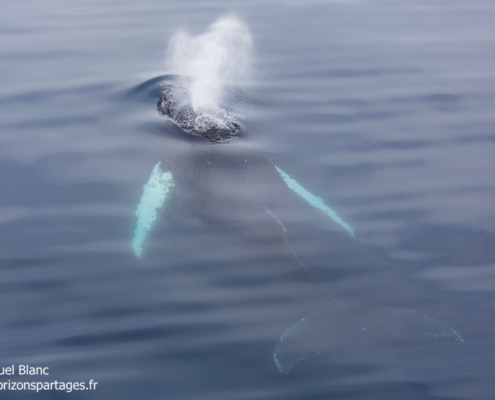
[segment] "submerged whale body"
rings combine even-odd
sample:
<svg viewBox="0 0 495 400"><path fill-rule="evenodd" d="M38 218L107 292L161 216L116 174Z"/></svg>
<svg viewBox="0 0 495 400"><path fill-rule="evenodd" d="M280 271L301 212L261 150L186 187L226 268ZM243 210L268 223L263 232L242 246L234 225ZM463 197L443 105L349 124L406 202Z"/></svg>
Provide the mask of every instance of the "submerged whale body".
<svg viewBox="0 0 495 400"><path fill-rule="evenodd" d="M168 117L178 125L183 130L201 135L206 139L212 142L217 142L226 141L236 136L240 128L234 117L228 114L225 110L221 109L202 111L196 111L192 106L190 97L185 87L177 83L162 83L160 93L158 98L157 107L160 114Z"/></svg>
<svg viewBox="0 0 495 400"><path fill-rule="evenodd" d="M280 372L286 374L299 362L322 353L330 352L334 346L370 338L445 338L462 341L461 336L449 326L413 311L394 308L383 308L368 306L342 307L315 278L294 249L301 240L299 220L303 217L311 226L328 225L325 257L334 262L331 256L342 257L341 249L347 245L350 250L355 248L353 229L318 197L312 194L273 163L268 156L238 142L230 143L241 135L240 124L226 110L195 111L191 104L190 97L180 79L170 77L156 78L133 89L134 95L152 93L157 104L158 112L169 119L185 132L197 135L200 140L191 143L185 133L183 140L172 140L165 156L154 168L137 209L136 214L138 220L132 245L134 253L140 258L144 257L147 243L155 223L172 196L180 199L180 203L186 205L190 213L211 226L222 238L221 244L244 249L256 267L271 269L285 279L303 283L298 289L304 288L318 306L313 311L285 330L275 348L273 360Z"/></svg>

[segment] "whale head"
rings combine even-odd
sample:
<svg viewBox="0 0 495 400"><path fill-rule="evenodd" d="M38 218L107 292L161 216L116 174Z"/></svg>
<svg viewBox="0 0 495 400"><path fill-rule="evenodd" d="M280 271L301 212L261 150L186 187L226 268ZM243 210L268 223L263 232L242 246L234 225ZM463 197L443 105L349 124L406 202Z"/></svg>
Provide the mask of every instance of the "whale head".
<svg viewBox="0 0 495 400"><path fill-rule="evenodd" d="M162 115L167 117L185 131L199 135L211 142L225 142L237 136L240 129L240 125L233 116L229 114L226 110L220 108L203 110L195 110L192 105L190 97L185 87L178 83L166 83L162 83L157 105L158 112Z"/></svg>

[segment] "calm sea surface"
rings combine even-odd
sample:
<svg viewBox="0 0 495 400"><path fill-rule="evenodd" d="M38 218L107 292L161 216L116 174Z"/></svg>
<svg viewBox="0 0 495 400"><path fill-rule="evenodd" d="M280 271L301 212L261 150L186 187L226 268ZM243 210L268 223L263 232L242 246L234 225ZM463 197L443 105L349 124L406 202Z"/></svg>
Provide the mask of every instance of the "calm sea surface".
<svg viewBox="0 0 495 400"><path fill-rule="evenodd" d="M493 400L495 391L495 10L494 1L202 1L25 1L3 3L0 22L0 369L14 365L16 375L0 375L0 399L186 399L190 400L445 399ZM274 351L284 332L314 310L312 292L279 270L285 255L278 254L269 234L252 248L260 253L255 257L228 225L207 223L190 213L181 200L172 201L151 239L149 255L140 261L130 250L136 220L134 212L154 164L175 152L169 132L174 129L156 112L156 100L127 95L132 88L167 71L163 63L167 41L179 28L201 35L214 20L231 11L247 24L254 40L254 78L243 103L233 106L244 121L250 139L230 144L264 155L333 208L354 229L355 239L337 237L321 224L304 223L305 211L289 210L296 223L294 251L350 317L355 309L415 311L456 330L465 342L438 338L419 338L428 328L418 328L412 337L387 331L341 340L323 350L314 338L319 355L297 362L287 375L279 372L273 360ZM9 382L99 382L94 391L6 391ZM18 366L49 367L49 376L19 376ZM365 312L354 318L382 324L380 318ZM343 320L328 318L327 324L338 330Z"/></svg>

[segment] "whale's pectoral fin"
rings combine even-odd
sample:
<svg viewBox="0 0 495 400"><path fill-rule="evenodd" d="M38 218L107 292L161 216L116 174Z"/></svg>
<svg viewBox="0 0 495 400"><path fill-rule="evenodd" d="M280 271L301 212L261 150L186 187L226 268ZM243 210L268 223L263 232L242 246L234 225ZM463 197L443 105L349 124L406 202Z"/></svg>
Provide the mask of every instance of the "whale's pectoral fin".
<svg viewBox="0 0 495 400"><path fill-rule="evenodd" d="M324 353L329 353L333 347L338 344L342 347L344 343L353 348L359 343L374 348L384 343L405 340L420 341L434 339L445 339L463 342L462 338L457 331L445 324L417 312L403 309L380 307L364 307L345 311L330 303L319 308L285 331L274 351L274 361L280 372L287 374L296 363Z"/></svg>
<svg viewBox="0 0 495 400"><path fill-rule="evenodd" d="M175 186L171 171L163 171L159 161L155 166L148 181L143 188L143 194L138 205L135 213L137 218L137 224L132 241L132 250L137 257L142 258L144 250L144 245L150 234L152 228L158 216L158 212L168 201L170 197L172 189Z"/></svg>
<svg viewBox="0 0 495 400"><path fill-rule="evenodd" d="M353 228L338 216L330 207L325 204L321 198L314 195L308 191L303 187L295 180L275 165L274 165L279 174L285 182L289 188L306 201L313 207L319 210L329 218L338 224L342 227L354 238L354 232Z"/></svg>

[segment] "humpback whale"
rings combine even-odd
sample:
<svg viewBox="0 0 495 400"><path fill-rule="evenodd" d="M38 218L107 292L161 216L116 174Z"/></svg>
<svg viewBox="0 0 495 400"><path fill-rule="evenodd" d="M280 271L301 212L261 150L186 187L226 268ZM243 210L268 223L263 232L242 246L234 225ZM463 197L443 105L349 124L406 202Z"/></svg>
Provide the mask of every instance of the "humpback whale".
<svg viewBox="0 0 495 400"><path fill-rule="evenodd" d="M336 344L373 336L409 338L445 338L462 341L461 336L449 326L416 312L402 309L365 306L343 307L315 278L310 267L300 257L294 245L298 239L291 228L301 222L301 216L312 223L328 225L329 237L333 247L354 243L354 229L320 198L310 192L273 162L268 156L243 143L246 136L242 123L224 109L198 111L193 108L183 80L176 76L163 76L149 80L128 92L132 95L154 99L158 113L176 126L179 137L174 141L174 145L154 167L136 211L137 223L131 247L138 259L146 256L146 244L160 215L173 197L179 198L193 216L223 231L223 245L242 245L248 253L259 254L253 260L275 270L276 274L288 280L299 280L308 284L308 293L316 299L314 310L284 332L274 350L273 359L279 371L286 374L300 361L331 350ZM294 216L294 209L305 211Z"/></svg>

